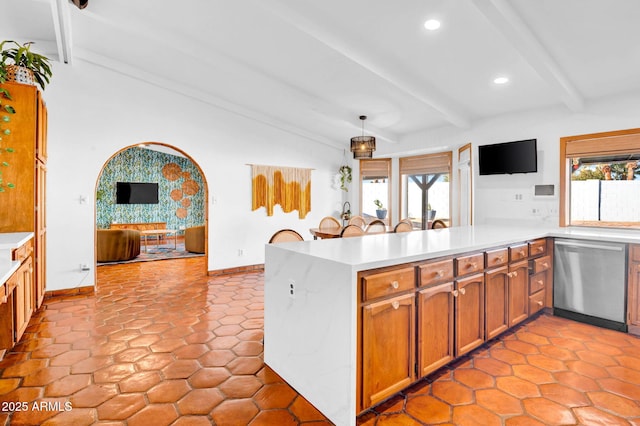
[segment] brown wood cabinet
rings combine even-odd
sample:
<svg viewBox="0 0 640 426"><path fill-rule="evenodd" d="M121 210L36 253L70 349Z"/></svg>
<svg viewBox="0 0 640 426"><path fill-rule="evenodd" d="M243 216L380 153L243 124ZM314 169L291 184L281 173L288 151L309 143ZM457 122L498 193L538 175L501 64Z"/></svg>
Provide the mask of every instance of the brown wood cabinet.
<svg viewBox="0 0 640 426"><path fill-rule="evenodd" d="M411 384L415 379L415 272L414 268L403 268L382 270L371 274L364 274L361 278L362 285L361 294L361 355L361 407L365 408L374 405Z"/></svg>
<svg viewBox="0 0 640 426"><path fill-rule="evenodd" d="M498 247L483 251L378 269L359 273L358 299L360 303L358 327L358 413L398 392L416 380L426 376L502 333L545 306L552 265L548 239L541 239L505 247ZM637 252L636 297L640 280L640 244ZM640 327L640 304L636 303L635 319Z"/></svg>
<svg viewBox="0 0 640 426"><path fill-rule="evenodd" d="M486 340L492 339L508 329L509 325L509 319L508 312L509 301L508 297L509 293L509 278L507 274L509 271L507 266L503 266L496 269L489 270L485 274L485 311L486 319L485 323L486 333Z"/></svg>
<svg viewBox="0 0 640 426"><path fill-rule="evenodd" d="M46 212L45 208L47 141L47 110L39 90L34 86L8 82L0 86L9 91L12 100L4 102L14 107L16 112L10 116L10 121L7 127L11 129L11 134L2 138L3 147L13 148L13 152L2 156L3 160L8 162L9 166L3 168L3 181L14 183L15 187L0 194L0 232L34 232L32 251L21 267L23 288L16 287L16 293L10 295L17 312L9 312L6 306L0 312L0 327L4 327L9 323L8 316L12 316L11 324L16 323L21 335L33 311L41 306L46 288ZM31 263L28 267L24 263ZM28 275L26 269L31 271Z"/></svg>
<svg viewBox="0 0 640 426"><path fill-rule="evenodd" d="M484 275L480 273L457 281L454 293L455 339L455 353L457 357L467 353L481 345L485 341L484 336L485 313L484 308L485 287L484 286Z"/></svg>
<svg viewBox="0 0 640 426"><path fill-rule="evenodd" d="M14 344L19 341L27 327L30 319L34 311L33 282L32 278L33 274L33 269L32 258L28 257L22 264L13 276L15 280L14 301Z"/></svg>
<svg viewBox="0 0 640 426"><path fill-rule="evenodd" d="M454 282L448 282L443 284L432 286L419 290L417 300L418 330L418 375L423 377L452 361L455 357L454 348Z"/></svg>
<svg viewBox="0 0 640 426"><path fill-rule="evenodd" d="M629 267L628 276L628 332L640 336L640 245L630 245L629 250L629 259L628 263Z"/></svg>
<svg viewBox="0 0 640 426"><path fill-rule="evenodd" d="M509 306L508 311L509 327L513 326L528 318L529 294L529 286L528 263L526 259L521 261L510 264L508 273L509 289L508 294Z"/></svg>

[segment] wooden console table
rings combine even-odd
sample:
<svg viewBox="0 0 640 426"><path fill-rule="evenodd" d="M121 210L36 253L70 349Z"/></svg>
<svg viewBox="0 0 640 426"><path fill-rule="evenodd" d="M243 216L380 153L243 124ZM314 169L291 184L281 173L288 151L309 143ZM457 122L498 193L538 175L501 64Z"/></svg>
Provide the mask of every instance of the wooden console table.
<svg viewBox="0 0 640 426"><path fill-rule="evenodd" d="M110 229L132 229L141 231L150 230L159 230L168 228L166 222L150 222L146 223L114 223L110 224Z"/></svg>

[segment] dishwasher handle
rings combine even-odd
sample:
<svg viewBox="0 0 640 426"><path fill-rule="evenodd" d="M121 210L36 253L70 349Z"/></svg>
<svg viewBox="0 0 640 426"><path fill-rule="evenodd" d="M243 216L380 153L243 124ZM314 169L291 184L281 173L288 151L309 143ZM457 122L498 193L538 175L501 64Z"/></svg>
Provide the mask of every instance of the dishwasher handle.
<svg viewBox="0 0 640 426"><path fill-rule="evenodd" d="M614 245L616 246L611 245L599 244L584 242L568 241L560 240L556 240L555 245L570 247L576 247L594 249L602 250L606 250L620 252L624 251L624 245Z"/></svg>

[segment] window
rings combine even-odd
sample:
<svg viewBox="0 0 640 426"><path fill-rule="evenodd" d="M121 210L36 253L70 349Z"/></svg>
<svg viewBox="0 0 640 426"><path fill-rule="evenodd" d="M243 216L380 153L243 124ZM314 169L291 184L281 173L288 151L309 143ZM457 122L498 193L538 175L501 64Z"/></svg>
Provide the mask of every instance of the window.
<svg viewBox="0 0 640 426"><path fill-rule="evenodd" d="M447 225L451 225L450 209L451 205L450 199L451 185L450 173L452 156L450 152L441 153L410 157L400 158L400 218L409 218L416 229L428 229L433 221L437 219L443 220Z"/></svg>
<svg viewBox="0 0 640 426"><path fill-rule="evenodd" d="M602 133L561 138L561 185L560 190L561 198L560 225L626 228L640 228L640 128L622 131Z"/></svg>
<svg viewBox="0 0 640 426"><path fill-rule="evenodd" d="M390 192L391 159L377 159L373 160L360 160L360 211L362 215L368 223L375 219L380 219L384 221L386 225L391 226ZM375 201L379 201L383 208L379 208Z"/></svg>

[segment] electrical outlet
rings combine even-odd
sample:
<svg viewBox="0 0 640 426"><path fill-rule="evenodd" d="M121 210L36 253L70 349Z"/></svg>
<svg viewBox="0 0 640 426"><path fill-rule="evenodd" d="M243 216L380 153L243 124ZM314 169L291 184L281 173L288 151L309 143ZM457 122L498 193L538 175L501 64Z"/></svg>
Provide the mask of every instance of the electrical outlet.
<svg viewBox="0 0 640 426"><path fill-rule="evenodd" d="M238 256L243 256L244 254L244 249L238 249Z"/></svg>
<svg viewBox="0 0 640 426"><path fill-rule="evenodd" d="M289 284L288 289L289 297L293 299L295 299L295 282L293 279L289 279L288 284Z"/></svg>

